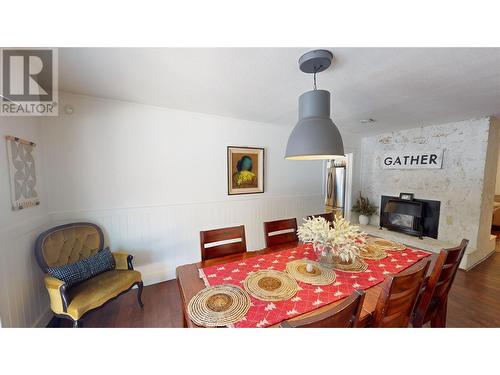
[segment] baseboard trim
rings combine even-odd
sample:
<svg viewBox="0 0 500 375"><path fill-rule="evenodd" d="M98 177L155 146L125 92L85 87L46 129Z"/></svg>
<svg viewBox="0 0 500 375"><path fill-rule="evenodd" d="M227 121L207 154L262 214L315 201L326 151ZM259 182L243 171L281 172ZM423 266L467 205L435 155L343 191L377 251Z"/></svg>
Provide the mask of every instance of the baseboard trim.
<svg viewBox="0 0 500 375"><path fill-rule="evenodd" d="M33 325L32 328L44 328L48 326L53 316L52 312L50 308L47 308L41 315Z"/></svg>
<svg viewBox="0 0 500 375"><path fill-rule="evenodd" d="M142 279L144 283L145 286L151 285L167 281L172 280L176 278L175 270L162 270L150 272L141 271L141 270L138 266L137 270L141 272Z"/></svg>
<svg viewBox="0 0 500 375"><path fill-rule="evenodd" d="M494 254L495 254L496 250L493 250L484 257L474 263L469 267L466 268L465 271L469 271L471 270L486 260Z"/></svg>

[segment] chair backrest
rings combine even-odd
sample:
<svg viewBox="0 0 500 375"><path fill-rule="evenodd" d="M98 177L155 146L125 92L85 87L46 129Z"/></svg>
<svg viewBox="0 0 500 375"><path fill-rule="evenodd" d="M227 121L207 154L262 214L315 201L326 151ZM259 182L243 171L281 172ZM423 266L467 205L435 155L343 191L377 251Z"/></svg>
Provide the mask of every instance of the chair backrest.
<svg viewBox="0 0 500 375"><path fill-rule="evenodd" d="M377 327L395 327L406 328L408 325L429 266L430 260L423 259L408 270L396 275L388 277L383 283L381 292L378 299L373 318L372 326Z"/></svg>
<svg viewBox="0 0 500 375"><path fill-rule="evenodd" d="M243 225L239 226L203 231L200 232L200 236L201 256L202 260L206 260L228 255L239 253L243 253L247 251L246 244L245 229ZM226 242L232 240L237 240L239 241ZM225 242L220 245L219 242Z"/></svg>
<svg viewBox="0 0 500 375"><path fill-rule="evenodd" d="M308 218L309 219L311 219L313 217L321 217L325 219L327 221L331 223L334 221L334 213L332 212L328 212L330 213L325 213L313 215L309 215Z"/></svg>
<svg viewBox="0 0 500 375"><path fill-rule="evenodd" d="M431 311L429 311L431 306L433 311L436 311L441 307L446 305L448 294L453 282L461 261L464 255L469 241L464 238L459 245L455 247L447 249L442 249L438 257L424 290L421 295L416 307L414 320L416 324L420 326L430 319L425 318Z"/></svg>
<svg viewBox="0 0 500 375"><path fill-rule="evenodd" d="M355 327L359 319L363 304L365 295L364 290L355 290L352 295L340 304L318 315L298 320L289 320L281 323L281 328L348 328Z"/></svg>
<svg viewBox="0 0 500 375"><path fill-rule="evenodd" d="M50 229L40 234L35 243L35 253L36 259L39 265L45 273L49 267L61 266L74 263L78 261L94 255L99 251L103 249L104 243L104 238L102 230L98 225L86 222L79 222L61 225Z"/></svg>
<svg viewBox="0 0 500 375"><path fill-rule="evenodd" d="M298 241L297 230L297 222L296 218L290 218L292 219L287 219L268 222L264 222L264 230L266 245L266 247L271 247Z"/></svg>

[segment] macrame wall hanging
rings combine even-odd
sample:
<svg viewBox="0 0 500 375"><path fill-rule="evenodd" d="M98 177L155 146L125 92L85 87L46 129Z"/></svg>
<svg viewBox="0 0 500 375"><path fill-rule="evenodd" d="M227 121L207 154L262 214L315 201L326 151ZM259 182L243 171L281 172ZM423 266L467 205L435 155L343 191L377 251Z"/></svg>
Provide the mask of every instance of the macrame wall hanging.
<svg viewBox="0 0 500 375"><path fill-rule="evenodd" d="M35 163L33 156L33 152L35 143L12 136L6 136L10 180L11 198L13 210L19 210L39 205L40 201L37 193Z"/></svg>

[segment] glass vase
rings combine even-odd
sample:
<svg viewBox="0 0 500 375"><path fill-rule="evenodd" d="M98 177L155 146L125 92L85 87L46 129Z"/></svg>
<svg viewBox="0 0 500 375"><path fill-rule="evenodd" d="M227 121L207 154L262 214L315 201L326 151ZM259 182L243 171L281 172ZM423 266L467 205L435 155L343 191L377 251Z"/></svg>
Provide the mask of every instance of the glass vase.
<svg viewBox="0 0 500 375"><path fill-rule="evenodd" d="M316 260L322 265L329 268L333 268L335 264L336 260L336 258L334 255L333 249L331 246L323 244L314 244L313 246L316 254Z"/></svg>

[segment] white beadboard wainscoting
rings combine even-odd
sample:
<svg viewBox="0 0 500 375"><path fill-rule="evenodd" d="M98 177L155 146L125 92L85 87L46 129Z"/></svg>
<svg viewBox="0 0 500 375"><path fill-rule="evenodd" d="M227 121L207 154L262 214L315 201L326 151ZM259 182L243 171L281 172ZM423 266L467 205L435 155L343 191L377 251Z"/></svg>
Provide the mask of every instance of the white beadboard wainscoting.
<svg viewBox="0 0 500 375"><path fill-rule="evenodd" d="M48 214L48 204L46 194L46 182L44 170L44 143L42 139L42 126L40 118L34 117L0 117L0 188L0 327L41 327L47 324L51 316L50 312L48 295L43 282L43 274L36 262L34 252L34 243L38 234L50 227L50 218ZM16 211L12 210L6 143L3 137L6 135L13 135L36 143L33 153L36 170L36 189L40 198L40 205Z"/></svg>
<svg viewBox="0 0 500 375"><path fill-rule="evenodd" d="M51 318L48 295L43 282L43 273L35 261L34 250L34 243L38 234L50 227L48 215L42 215L11 226L6 226L0 229L0 302L0 321L2 327L44 327Z"/></svg>
<svg viewBox="0 0 500 375"><path fill-rule="evenodd" d="M59 212L50 214L52 226L73 221L89 221L97 223L103 228L106 239L105 243L114 251L126 251L133 255L135 268L141 272L146 285L152 284L175 278L176 267L180 265L200 261L199 231L237 225L245 225L248 251L260 249L265 246L263 227L263 222L286 218L297 217L299 225L304 216L324 212L323 195L308 196L266 197L232 197L224 201L170 205L149 207L105 209L73 212Z"/></svg>

